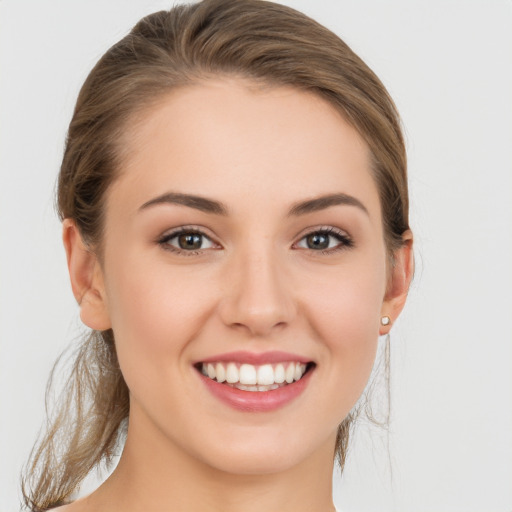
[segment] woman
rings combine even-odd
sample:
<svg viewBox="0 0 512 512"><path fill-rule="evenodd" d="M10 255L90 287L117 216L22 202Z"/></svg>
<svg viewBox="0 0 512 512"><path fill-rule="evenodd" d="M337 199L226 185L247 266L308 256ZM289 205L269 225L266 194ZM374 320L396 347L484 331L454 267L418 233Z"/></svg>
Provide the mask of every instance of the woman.
<svg viewBox="0 0 512 512"><path fill-rule="evenodd" d="M333 510L331 487L333 457L343 466L354 408L368 380L375 357L379 335L387 335L404 305L412 273L412 235L409 229L405 152L397 112L385 89L368 67L333 33L292 9L255 0L210 0L148 16L101 58L82 87L70 127L59 180L58 201L71 282L83 322L93 330L78 354L70 394L34 456L24 491L28 508L46 510L63 504L66 511L197 510ZM124 442L123 454L111 477L92 495L69 504L71 494L91 469L111 457L118 443Z"/></svg>

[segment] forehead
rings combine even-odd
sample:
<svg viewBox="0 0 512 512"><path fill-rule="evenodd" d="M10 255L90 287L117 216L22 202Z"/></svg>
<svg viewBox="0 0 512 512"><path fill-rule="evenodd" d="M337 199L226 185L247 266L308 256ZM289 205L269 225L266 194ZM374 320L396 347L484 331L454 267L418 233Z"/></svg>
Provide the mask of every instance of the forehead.
<svg viewBox="0 0 512 512"><path fill-rule="evenodd" d="M337 192L353 195L364 202L371 215L380 216L378 192L372 177L368 147L356 131L331 104L317 95L288 87L274 87L258 88L249 82L238 79L218 79L176 89L143 114L128 128L124 142L126 150L121 172L112 193L139 206L152 197L170 191L212 196L235 207L255 203L287 206L297 200Z"/></svg>

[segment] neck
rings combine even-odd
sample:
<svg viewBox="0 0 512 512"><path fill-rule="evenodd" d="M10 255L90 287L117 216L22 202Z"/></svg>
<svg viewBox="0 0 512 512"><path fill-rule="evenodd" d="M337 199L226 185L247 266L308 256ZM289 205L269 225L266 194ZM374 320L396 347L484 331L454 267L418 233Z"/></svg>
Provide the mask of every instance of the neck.
<svg viewBox="0 0 512 512"><path fill-rule="evenodd" d="M264 510L287 512L334 511L332 500L332 467L335 436L327 441L321 448L297 465L278 472L261 474L235 474L215 468L191 456L166 438L162 432L154 431L149 435L142 435L143 426L131 421L123 454L117 467L109 479L86 500L91 510L114 512L118 511L129 512L140 510L203 512L207 510L211 512L260 512Z"/></svg>

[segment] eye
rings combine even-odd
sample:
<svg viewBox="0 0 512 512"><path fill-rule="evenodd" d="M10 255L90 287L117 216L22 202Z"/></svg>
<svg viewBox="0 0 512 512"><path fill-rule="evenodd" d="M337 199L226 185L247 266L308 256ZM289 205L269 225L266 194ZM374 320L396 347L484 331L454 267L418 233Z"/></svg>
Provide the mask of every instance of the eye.
<svg viewBox="0 0 512 512"><path fill-rule="evenodd" d="M302 249L307 249L315 251L332 252L353 246L353 243L350 237L346 234L331 227L311 232L299 240L299 241L295 246Z"/></svg>
<svg viewBox="0 0 512 512"><path fill-rule="evenodd" d="M178 252L187 252L194 253L198 251L215 248L217 247L210 238L200 231L187 229L180 229L180 230L169 233L163 236L158 242L161 245L166 249Z"/></svg>

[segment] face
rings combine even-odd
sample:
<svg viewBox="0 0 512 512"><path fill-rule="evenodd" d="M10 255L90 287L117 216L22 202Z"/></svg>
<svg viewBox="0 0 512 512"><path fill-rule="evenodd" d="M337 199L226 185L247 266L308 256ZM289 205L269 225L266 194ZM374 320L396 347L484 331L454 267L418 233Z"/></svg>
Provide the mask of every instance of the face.
<svg viewBox="0 0 512 512"><path fill-rule="evenodd" d="M142 439L158 439L162 450L178 452L193 461L229 472L253 474L281 471L321 453L333 454L337 425L345 418L364 389L374 361L381 316L387 313L386 285L388 280L379 198L370 170L368 149L356 131L324 99L290 88L257 89L246 82L219 79L174 91L134 126L127 135L130 151L118 179L108 192L101 274L104 313L114 332L121 369L130 391L130 429Z"/></svg>

